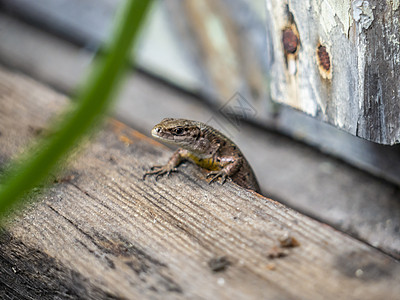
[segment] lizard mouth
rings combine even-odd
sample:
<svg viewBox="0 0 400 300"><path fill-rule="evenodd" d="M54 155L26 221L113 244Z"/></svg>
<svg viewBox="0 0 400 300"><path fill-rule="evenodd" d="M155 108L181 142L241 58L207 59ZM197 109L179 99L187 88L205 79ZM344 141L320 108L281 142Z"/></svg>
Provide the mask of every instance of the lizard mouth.
<svg viewBox="0 0 400 300"><path fill-rule="evenodd" d="M154 127L151 132L152 136L156 138L162 138L161 134L162 134L161 128L159 127Z"/></svg>
<svg viewBox="0 0 400 300"><path fill-rule="evenodd" d="M157 137L158 137L160 132L161 132L161 129L158 127L154 127L151 132L152 136Z"/></svg>
<svg viewBox="0 0 400 300"><path fill-rule="evenodd" d="M172 140L174 138L170 136L169 135L164 133L162 129L162 128L156 126L152 129L151 133L153 137L164 141Z"/></svg>

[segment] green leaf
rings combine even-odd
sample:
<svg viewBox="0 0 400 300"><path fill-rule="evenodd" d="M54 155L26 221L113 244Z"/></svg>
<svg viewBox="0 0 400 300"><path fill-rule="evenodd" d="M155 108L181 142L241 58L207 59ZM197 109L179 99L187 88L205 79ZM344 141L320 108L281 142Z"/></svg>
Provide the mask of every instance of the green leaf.
<svg viewBox="0 0 400 300"><path fill-rule="evenodd" d="M121 79L124 70L127 66L131 45L138 35L142 23L151 4L151 0L127 0L120 9L110 41L96 58L91 72L85 84L78 93L76 99L70 104L73 108L60 122L54 126L55 132L50 137L44 140L30 152L30 156L24 156L12 164L3 178L0 187L0 219L32 189L46 179L50 172L54 171L59 161L63 160L92 128L101 121L111 104L113 93Z"/></svg>

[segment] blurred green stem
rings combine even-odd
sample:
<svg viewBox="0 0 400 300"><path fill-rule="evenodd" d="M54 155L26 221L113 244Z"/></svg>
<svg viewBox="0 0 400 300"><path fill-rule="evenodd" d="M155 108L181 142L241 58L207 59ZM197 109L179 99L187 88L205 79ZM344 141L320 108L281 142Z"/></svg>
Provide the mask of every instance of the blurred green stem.
<svg viewBox="0 0 400 300"><path fill-rule="evenodd" d="M124 4L120 9L110 41L105 47L104 55L97 58L87 81L78 94L75 102L70 104L78 106L55 126L56 132L47 139L43 140L38 147L27 156L14 163L3 178L0 187L0 219L28 192L33 188L44 181L50 172L54 170L58 162L63 159L101 119L110 106L113 93L127 64L132 43L137 37L147 11L151 4L151 0L126 0Z"/></svg>

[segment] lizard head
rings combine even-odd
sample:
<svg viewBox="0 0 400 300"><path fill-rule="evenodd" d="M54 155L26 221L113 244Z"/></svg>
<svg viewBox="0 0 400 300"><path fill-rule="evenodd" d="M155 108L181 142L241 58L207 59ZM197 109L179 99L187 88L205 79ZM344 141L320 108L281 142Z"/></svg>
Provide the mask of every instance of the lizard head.
<svg viewBox="0 0 400 300"><path fill-rule="evenodd" d="M183 119L179 119L167 118L162 120L159 124L155 125L151 132L152 136L164 142L176 145L191 151L200 151L203 149L197 149L202 146L200 144L204 143L201 140L202 127L202 123L194 121Z"/></svg>

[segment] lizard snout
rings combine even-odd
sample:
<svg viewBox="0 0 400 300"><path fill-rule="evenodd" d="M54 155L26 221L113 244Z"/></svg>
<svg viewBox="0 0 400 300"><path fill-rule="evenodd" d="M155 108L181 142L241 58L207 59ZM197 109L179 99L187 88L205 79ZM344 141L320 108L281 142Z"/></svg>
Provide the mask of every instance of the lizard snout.
<svg viewBox="0 0 400 300"><path fill-rule="evenodd" d="M153 128L151 133L152 133L153 136L157 136L158 137L161 131L161 128L157 126Z"/></svg>

